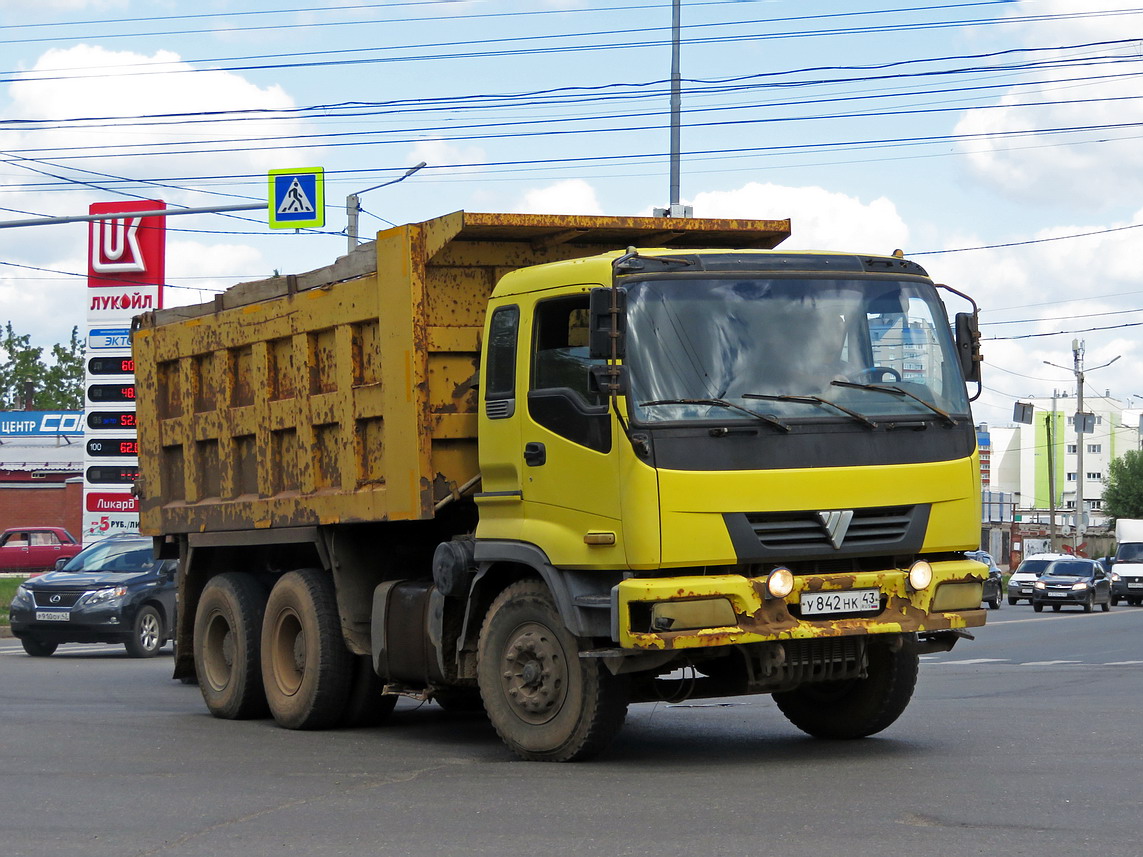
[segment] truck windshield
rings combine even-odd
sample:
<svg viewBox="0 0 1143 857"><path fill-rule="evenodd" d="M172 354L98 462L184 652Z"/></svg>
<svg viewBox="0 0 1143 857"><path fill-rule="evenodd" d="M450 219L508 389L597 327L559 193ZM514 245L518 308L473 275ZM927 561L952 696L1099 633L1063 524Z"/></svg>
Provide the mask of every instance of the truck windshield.
<svg viewBox="0 0 1143 857"><path fill-rule="evenodd" d="M627 286L627 348L632 416L638 422L705 420L721 422L751 420L748 410L787 419L851 420L831 403L869 417L935 417L934 407L950 414L968 414L968 403L947 320L933 286L920 282L855 279L676 277L636 281ZM729 402L741 408L713 407L703 400Z"/></svg>
<svg viewBox="0 0 1143 857"><path fill-rule="evenodd" d="M1117 562L1143 562L1143 543L1123 543L1119 545L1116 557Z"/></svg>

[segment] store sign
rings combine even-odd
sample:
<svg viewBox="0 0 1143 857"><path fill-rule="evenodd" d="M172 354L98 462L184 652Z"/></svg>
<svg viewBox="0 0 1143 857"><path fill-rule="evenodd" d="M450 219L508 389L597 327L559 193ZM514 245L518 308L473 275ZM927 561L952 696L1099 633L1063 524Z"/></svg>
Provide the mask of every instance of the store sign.
<svg viewBox="0 0 1143 857"><path fill-rule="evenodd" d="M0 437L31 437L54 436L65 434L77 435L83 433L83 412L75 411L16 411L0 413Z"/></svg>
<svg viewBox="0 0 1143 857"><path fill-rule="evenodd" d="M102 408L86 413L83 538L86 544L116 533L139 531L138 503L131 490L139 474L135 411L135 377L130 332L133 316L161 308L165 273L165 216L141 216L131 213L165 210L165 202L154 200L93 204L89 210L92 215L106 214L110 216L90 222L88 256L87 346L89 351L85 384L86 401Z"/></svg>

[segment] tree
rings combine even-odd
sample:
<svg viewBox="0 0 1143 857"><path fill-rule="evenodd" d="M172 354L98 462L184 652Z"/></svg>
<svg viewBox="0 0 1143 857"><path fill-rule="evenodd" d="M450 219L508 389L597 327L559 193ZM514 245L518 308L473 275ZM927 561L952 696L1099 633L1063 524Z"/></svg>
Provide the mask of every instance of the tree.
<svg viewBox="0 0 1143 857"><path fill-rule="evenodd" d="M1112 518L1143 518L1143 451L1130 450L1121 457L1111 461L1107 480L1103 495L1103 510Z"/></svg>
<svg viewBox="0 0 1143 857"><path fill-rule="evenodd" d="M83 405L84 367L83 353L85 342L78 337L78 328L73 327L69 343L52 345L52 362L49 366L42 360L43 348L31 346L31 336L17 334L11 322L7 322L0 338L0 410L26 409L31 410L81 410ZM25 394L30 384L33 394L31 407L25 407Z"/></svg>

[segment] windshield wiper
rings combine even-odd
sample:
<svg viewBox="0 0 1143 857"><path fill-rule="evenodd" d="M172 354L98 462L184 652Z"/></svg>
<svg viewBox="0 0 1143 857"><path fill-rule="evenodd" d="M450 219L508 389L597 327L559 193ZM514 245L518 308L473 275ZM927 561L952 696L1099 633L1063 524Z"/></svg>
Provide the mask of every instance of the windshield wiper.
<svg viewBox="0 0 1143 857"><path fill-rule="evenodd" d="M859 413L830 400L814 395L776 395L745 393L741 396L746 399L757 399L822 405L829 406L874 429L879 426L876 422Z"/></svg>
<svg viewBox="0 0 1143 857"><path fill-rule="evenodd" d="M889 385L885 386L835 380L831 382L831 386L869 390L907 397L919 403L934 413L940 416L950 425L958 425L958 421L944 410L921 398L912 393L898 387Z"/></svg>
<svg viewBox="0 0 1143 857"><path fill-rule="evenodd" d="M696 405L717 406L740 411L760 421L786 432L792 431L790 426L773 415L756 412L735 403L722 399L715 398L711 399L692 399L681 398L677 399L664 399L638 403L640 407L646 407L664 405Z"/></svg>

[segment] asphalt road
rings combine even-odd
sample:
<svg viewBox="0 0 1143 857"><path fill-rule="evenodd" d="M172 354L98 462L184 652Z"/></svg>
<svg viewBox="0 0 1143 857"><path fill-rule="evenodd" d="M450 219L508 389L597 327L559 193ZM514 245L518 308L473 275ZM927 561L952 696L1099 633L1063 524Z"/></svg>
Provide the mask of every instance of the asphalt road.
<svg viewBox="0 0 1143 857"><path fill-rule="evenodd" d="M514 761L482 717L448 714L436 706L402 701L389 724L375 729L317 733L287 732L267 721L223 722L206 715L197 688L170 680L171 656L131 661L121 647L68 645L46 660L26 657L15 640L0 640L0 850L11 857L346 855L495 855L499 857L734 854L819 857L1004 855L1135 857L1141 853L1138 729L1143 702L1143 609L1119 606L1108 613L1034 614L1028 606L1004 606L977 635L946 655L926 657L914 702L899 721L880 736L856 742L824 742L806 738L787 723L767 697L634 706L616 745L605 758L585 764L553 765Z"/></svg>

